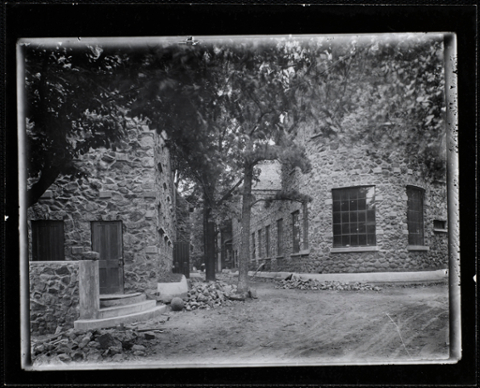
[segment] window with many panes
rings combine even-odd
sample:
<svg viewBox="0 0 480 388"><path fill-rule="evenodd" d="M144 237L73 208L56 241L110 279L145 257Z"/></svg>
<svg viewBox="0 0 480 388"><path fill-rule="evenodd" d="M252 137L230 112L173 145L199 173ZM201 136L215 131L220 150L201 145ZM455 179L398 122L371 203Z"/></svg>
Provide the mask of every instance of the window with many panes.
<svg viewBox="0 0 480 388"><path fill-rule="evenodd" d="M412 186L407 186L407 198L408 196L407 208L408 239L408 245L415 245L420 246L424 245L424 217L423 212L424 190L420 188Z"/></svg>
<svg viewBox="0 0 480 388"><path fill-rule="evenodd" d="M277 254L278 256L282 256L283 254L283 219L279 219L278 221L277 219Z"/></svg>
<svg viewBox="0 0 480 388"><path fill-rule="evenodd" d="M262 231L260 228L258 231L258 256L261 257L262 257Z"/></svg>
<svg viewBox="0 0 480 388"><path fill-rule="evenodd" d="M64 245L64 225L63 221L40 220L31 222L32 228L32 261L61 261L65 260Z"/></svg>
<svg viewBox="0 0 480 388"><path fill-rule="evenodd" d="M376 245L375 226L375 186L364 186L360 187L332 189L333 209L333 247L347 247L370 246Z"/></svg>
<svg viewBox="0 0 480 388"><path fill-rule="evenodd" d="M270 225L267 225L265 229L265 241L266 245L265 246L266 250L265 254L267 258L270 257Z"/></svg>
<svg viewBox="0 0 480 388"><path fill-rule="evenodd" d="M256 257L256 251L255 238L255 234L254 231L251 235L252 243L252 259L253 261Z"/></svg>
<svg viewBox="0 0 480 388"><path fill-rule="evenodd" d="M292 213L292 230L293 246L292 244L293 253L298 253L300 250L300 232L299 215L299 211L296 211Z"/></svg>

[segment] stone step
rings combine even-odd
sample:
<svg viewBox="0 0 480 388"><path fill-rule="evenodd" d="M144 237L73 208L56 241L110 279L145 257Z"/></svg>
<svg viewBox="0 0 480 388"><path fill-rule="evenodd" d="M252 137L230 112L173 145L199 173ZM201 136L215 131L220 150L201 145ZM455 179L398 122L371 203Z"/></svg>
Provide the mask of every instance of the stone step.
<svg viewBox="0 0 480 388"><path fill-rule="evenodd" d="M136 322L141 321L145 321L156 317L166 311L167 307L165 304L160 306L156 306L148 310L121 316L105 318L93 319L78 320L74 322L74 328L78 330L89 330L93 329L110 327L114 327L120 324L124 324Z"/></svg>
<svg viewBox="0 0 480 388"><path fill-rule="evenodd" d="M103 318L117 317L131 314L148 310L153 308L157 305L155 300L142 301L142 302L124 305L108 307L99 309L97 317L100 319Z"/></svg>
<svg viewBox="0 0 480 388"><path fill-rule="evenodd" d="M100 308L132 304L138 303L146 300L146 295L141 293L134 293L132 294L106 294L100 295Z"/></svg>

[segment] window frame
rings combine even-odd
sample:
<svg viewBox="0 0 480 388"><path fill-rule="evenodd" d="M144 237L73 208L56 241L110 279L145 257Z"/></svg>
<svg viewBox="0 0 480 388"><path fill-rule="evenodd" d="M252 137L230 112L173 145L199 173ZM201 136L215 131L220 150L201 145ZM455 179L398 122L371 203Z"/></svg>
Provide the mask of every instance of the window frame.
<svg viewBox="0 0 480 388"><path fill-rule="evenodd" d="M31 261L39 262L42 261L65 261L65 228L63 220L31 220L32 240L32 252ZM43 256L48 256L48 260L44 260ZM47 234L42 234L47 230ZM57 227L51 227L55 225Z"/></svg>
<svg viewBox="0 0 480 388"><path fill-rule="evenodd" d="M283 256L283 232L284 234L283 227L283 218L281 218L277 220L277 256L279 257Z"/></svg>
<svg viewBox="0 0 480 388"><path fill-rule="evenodd" d="M425 246L425 204L424 206L425 198L425 189L417 186L409 185L406 186L407 202L407 217L408 239L408 246ZM419 198L414 198L416 194L420 194Z"/></svg>
<svg viewBox="0 0 480 388"><path fill-rule="evenodd" d="M261 258L262 256L262 229L260 229L257 231L258 239L258 257Z"/></svg>
<svg viewBox="0 0 480 388"><path fill-rule="evenodd" d="M292 217L292 253L299 253L301 249L301 237L300 216L300 212L301 211L297 210L291 213Z"/></svg>
<svg viewBox="0 0 480 388"><path fill-rule="evenodd" d="M376 189L375 185L363 185L337 188L332 189L332 225L333 249L342 252L346 250L357 250L362 251L375 249L377 244L376 237L376 200L375 202Z"/></svg>
<svg viewBox="0 0 480 388"><path fill-rule="evenodd" d="M255 236L255 232L253 232L251 233L252 247L252 259L250 260L255 260L256 258L256 253Z"/></svg>
<svg viewBox="0 0 480 388"><path fill-rule="evenodd" d="M433 231L436 233L448 233L448 224L447 220L445 220L435 219L433 222ZM442 224L437 224L440 223Z"/></svg>
<svg viewBox="0 0 480 388"><path fill-rule="evenodd" d="M270 257L270 225L267 225L265 228L265 250L266 258Z"/></svg>

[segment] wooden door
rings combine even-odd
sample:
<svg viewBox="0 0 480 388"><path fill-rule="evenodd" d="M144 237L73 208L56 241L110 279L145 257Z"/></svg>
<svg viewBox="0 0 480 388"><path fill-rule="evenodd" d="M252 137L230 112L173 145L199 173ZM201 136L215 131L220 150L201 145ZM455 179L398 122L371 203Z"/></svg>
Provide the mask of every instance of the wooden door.
<svg viewBox="0 0 480 388"><path fill-rule="evenodd" d="M123 256L122 227L121 221L101 221L99 222L92 222L92 249L100 254L99 267L100 294L118 294L124 292Z"/></svg>
<svg viewBox="0 0 480 388"><path fill-rule="evenodd" d="M189 242L176 242L174 245L173 258L174 266L173 273L179 273L184 274L189 279L190 272L189 265L190 267L189 258L190 246Z"/></svg>

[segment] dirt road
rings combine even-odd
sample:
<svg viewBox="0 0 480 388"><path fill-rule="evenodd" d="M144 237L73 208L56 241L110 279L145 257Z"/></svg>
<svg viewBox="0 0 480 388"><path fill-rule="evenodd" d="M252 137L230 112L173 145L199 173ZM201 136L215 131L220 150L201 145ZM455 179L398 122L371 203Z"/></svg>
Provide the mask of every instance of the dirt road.
<svg viewBox="0 0 480 388"><path fill-rule="evenodd" d="M148 324L162 329L163 333L157 335L158 342L144 361L165 364L232 364L236 365L325 363L338 362L342 363L387 362L421 360L439 360L448 358L448 292L446 284L422 287L383 287L381 291L311 291L276 289L273 282L254 282L251 286L257 289L258 298L236 303L232 306L197 311L169 312L169 321L156 325L154 321Z"/></svg>
<svg viewBox="0 0 480 388"><path fill-rule="evenodd" d="M410 286L384 286L380 291L304 290L278 288L278 283L257 281L250 284L257 291L258 299L232 302L215 308L175 312L169 311L153 320L131 325L127 328L114 328L88 333L68 332L54 342L62 349L53 350L51 345L40 345L45 349L39 354L39 339L34 339L34 365L83 364L93 363L94 367L111 363L128 365L145 364L161 367L225 366L300 365L414 362L421 360L441 361L448 358L448 285ZM109 336L122 340L99 348L101 340Z"/></svg>

